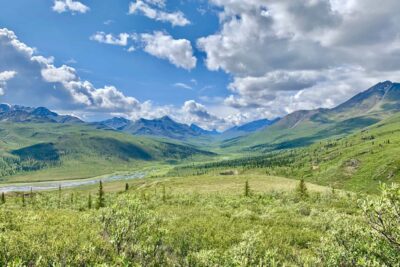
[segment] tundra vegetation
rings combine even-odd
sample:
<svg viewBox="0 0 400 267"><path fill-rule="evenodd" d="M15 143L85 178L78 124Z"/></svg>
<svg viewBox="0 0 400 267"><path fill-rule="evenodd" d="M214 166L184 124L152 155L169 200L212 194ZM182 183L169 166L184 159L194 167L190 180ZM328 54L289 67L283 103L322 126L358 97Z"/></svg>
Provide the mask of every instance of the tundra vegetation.
<svg viewBox="0 0 400 267"><path fill-rule="evenodd" d="M107 191L107 185L115 189L115 185L100 184L95 188L77 191L36 192L4 195L0 209L0 261L2 266L50 266L57 265L74 266L103 264L117 266L279 266L287 265L342 266L396 266L400 261L400 187L396 185L389 186L382 184L380 193L375 196L358 194L337 190L333 193L329 188L278 177L266 179L261 175L239 175L231 178L210 176L176 177L167 180L160 178L132 182L127 190L124 183L119 183L120 190ZM96 207L92 203L92 195L97 200ZM217 185L220 190L215 191Z"/></svg>

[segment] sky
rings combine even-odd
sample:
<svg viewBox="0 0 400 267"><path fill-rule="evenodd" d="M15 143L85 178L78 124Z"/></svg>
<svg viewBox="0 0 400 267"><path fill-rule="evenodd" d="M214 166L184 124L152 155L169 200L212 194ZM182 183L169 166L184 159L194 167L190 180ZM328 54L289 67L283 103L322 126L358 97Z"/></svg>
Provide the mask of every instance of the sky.
<svg viewBox="0 0 400 267"><path fill-rule="evenodd" d="M400 65L400 2L396 0L150 0L40 0L36 1L16 0L2 0L0 4L0 102L30 106L44 106L63 114L71 114L90 121L120 116L135 120L141 118L157 118L167 115L180 122L197 124L207 129L223 129L257 119L279 117L300 109L330 108L381 81L387 80L398 81Z"/></svg>

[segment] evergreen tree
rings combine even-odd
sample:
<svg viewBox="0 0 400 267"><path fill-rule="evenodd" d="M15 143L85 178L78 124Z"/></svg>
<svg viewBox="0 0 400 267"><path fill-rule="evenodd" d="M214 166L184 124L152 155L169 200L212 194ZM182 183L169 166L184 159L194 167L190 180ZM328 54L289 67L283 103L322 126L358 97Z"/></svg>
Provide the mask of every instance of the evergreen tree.
<svg viewBox="0 0 400 267"><path fill-rule="evenodd" d="M5 204L6 200L5 198L5 194L6 193L2 192L1 197L1 203L4 204Z"/></svg>
<svg viewBox="0 0 400 267"><path fill-rule="evenodd" d="M166 202L166 189L165 185L163 185L162 196L163 203L164 202Z"/></svg>
<svg viewBox="0 0 400 267"><path fill-rule="evenodd" d="M33 188L31 186L30 193L30 198L31 204L34 204L35 200L35 197L33 192Z"/></svg>
<svg viewBox="0 0 400 267"><path fill-rule="evenodd" d="M307 197L308 195L308 190L305 182L304 179L301 179L296 189L298 195L302 198Z"/></svg>
<svg viewBox="0 0 400 267"><path fill-rule="evenodd" d="M99 184L98 198L97 207L98 209L104 207L105 207L105 200L103 186L102 181L100 181Z"/></svg>
<svg viewBox="0 0 400 267"><path fill-rule="evenodd" d="M61 185L60 183L58 190L58 208L61 208L61 196L62 188L61 190Z"/></svg>
<svg viewBox="0 0 400 267"><path fill-rule="evenodd" d="M25 195L26 194L22 193L22 206L25 207L26 206L25 199Z"/></svg>
<svg viewBox="0 0 400 267"><path fill-rule="evenodd" d="M247 180L245 183L245 188L244 193L245 197L249 197L250 195L250 188L249 183Z"/></svg>
<svg viewBox="0 0 400 267"><path fill-rule="evenodd" d="M89 192L88 201L88 209L92 209L92 197L90 193Z"/></svg>

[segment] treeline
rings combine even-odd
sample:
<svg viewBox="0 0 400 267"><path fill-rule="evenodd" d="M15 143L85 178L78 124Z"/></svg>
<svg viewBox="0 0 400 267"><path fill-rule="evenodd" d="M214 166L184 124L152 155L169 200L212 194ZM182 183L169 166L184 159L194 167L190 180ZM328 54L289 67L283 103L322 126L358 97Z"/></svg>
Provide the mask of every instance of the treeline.
<svg viewBox="0 0 400 267"><path fill-rule="evenodd" d="M9 156L0 156L0 177L9 176L24 172L36 171L42 169L56 166L61 163L58 161L42 161L36 160L32 158L22 159L16 156L13 157Z"/></svg>
<svg viewBox="0 0 400 267"><path fill-rule="evenodd" d="M176 167L167 174L170 175L197 175L209 173L211 171L234 168L241 168L242 170L281 167L293 166L298 164L303 165L299 160L302 156L303 153L300 151L291 150L286 152L276 153L271 153L267 155L259 156L245 157L236 159L211 162L200 164L196 164L181 166Z"/></svg>

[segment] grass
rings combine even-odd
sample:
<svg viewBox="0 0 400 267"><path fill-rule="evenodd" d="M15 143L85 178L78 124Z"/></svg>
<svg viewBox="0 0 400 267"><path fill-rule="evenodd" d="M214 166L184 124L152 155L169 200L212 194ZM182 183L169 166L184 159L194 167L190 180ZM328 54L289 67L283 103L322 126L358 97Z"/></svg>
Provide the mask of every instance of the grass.
<svg viewBox="0 0 400 267"><path fill-rule="evenodd" d="M217 174L229 170L236 170L244 174L255 172L272 176L280 176L295 179L303 178L310 182L330 187L359 192L377 193L380 183L391 183L400 182L400 115L396 115L355 133L339 138L323 140L304 148L289 149L255 154L240 158L232 158L220 161L207 162L175 167L168 175L182 175L186 176L202 174Z"/></svg>
<svg viewBox="0 0 400 267"><path fill-rule="evenodd" d="M97 186L90 186L62 191L60 197L58 191L37 193L32 197L26 193L24 208L19 194L8 195L6 205L0 206L0 210L5 217L0 216L0 221L6 230L0 236L2 243L1 248L11 260L16 254L23 263L38 262L37 266L43 266L63 260L67 265L84 264L92 265L103 263L114 265L122 260L126 263L150 266L208 266L212 265L227 266L242 266L246 261L255 262L272 260L280 265L294 265L315 263L318 259L317 249L332 217L338 214L350 214L356 218L358 213L353 196L340 193L333 195L329 188L307 183L310 196L304 199L299 198L294 190L299 181L278 177L273 177L254 173L234 176L208 175L185 177L159 177L129 181L130 189L125 193L125 182L104 183L107 208L99 210L87 209L88 194L92 194L95 206ZM134 239L133 247L122 245L124 253L117 248L115 244L121 237L129 240L131 234ZM134 231L119 235L129 217L137 223ZM251 193L249 197L244 197L244 185L248 180ZM109 223L101 221L111 215ZM60 235L64 241L59 242ZM6 229L19 229L15 231Z"/></svg>
<svg viewBox="0 0 400 267"><path fill-rule="evenodd" d="M118 171L131 171L141 167L152 165L157 166L167 164L171 165L188 161L214 157L213 153L205 151L190 145L170 140L139 137L113 131L100 130L84 125L59 125L55 124L13 123L1 123L0 128L1 135L0 140L0 182L21 182L88 178Z"/></svg>

